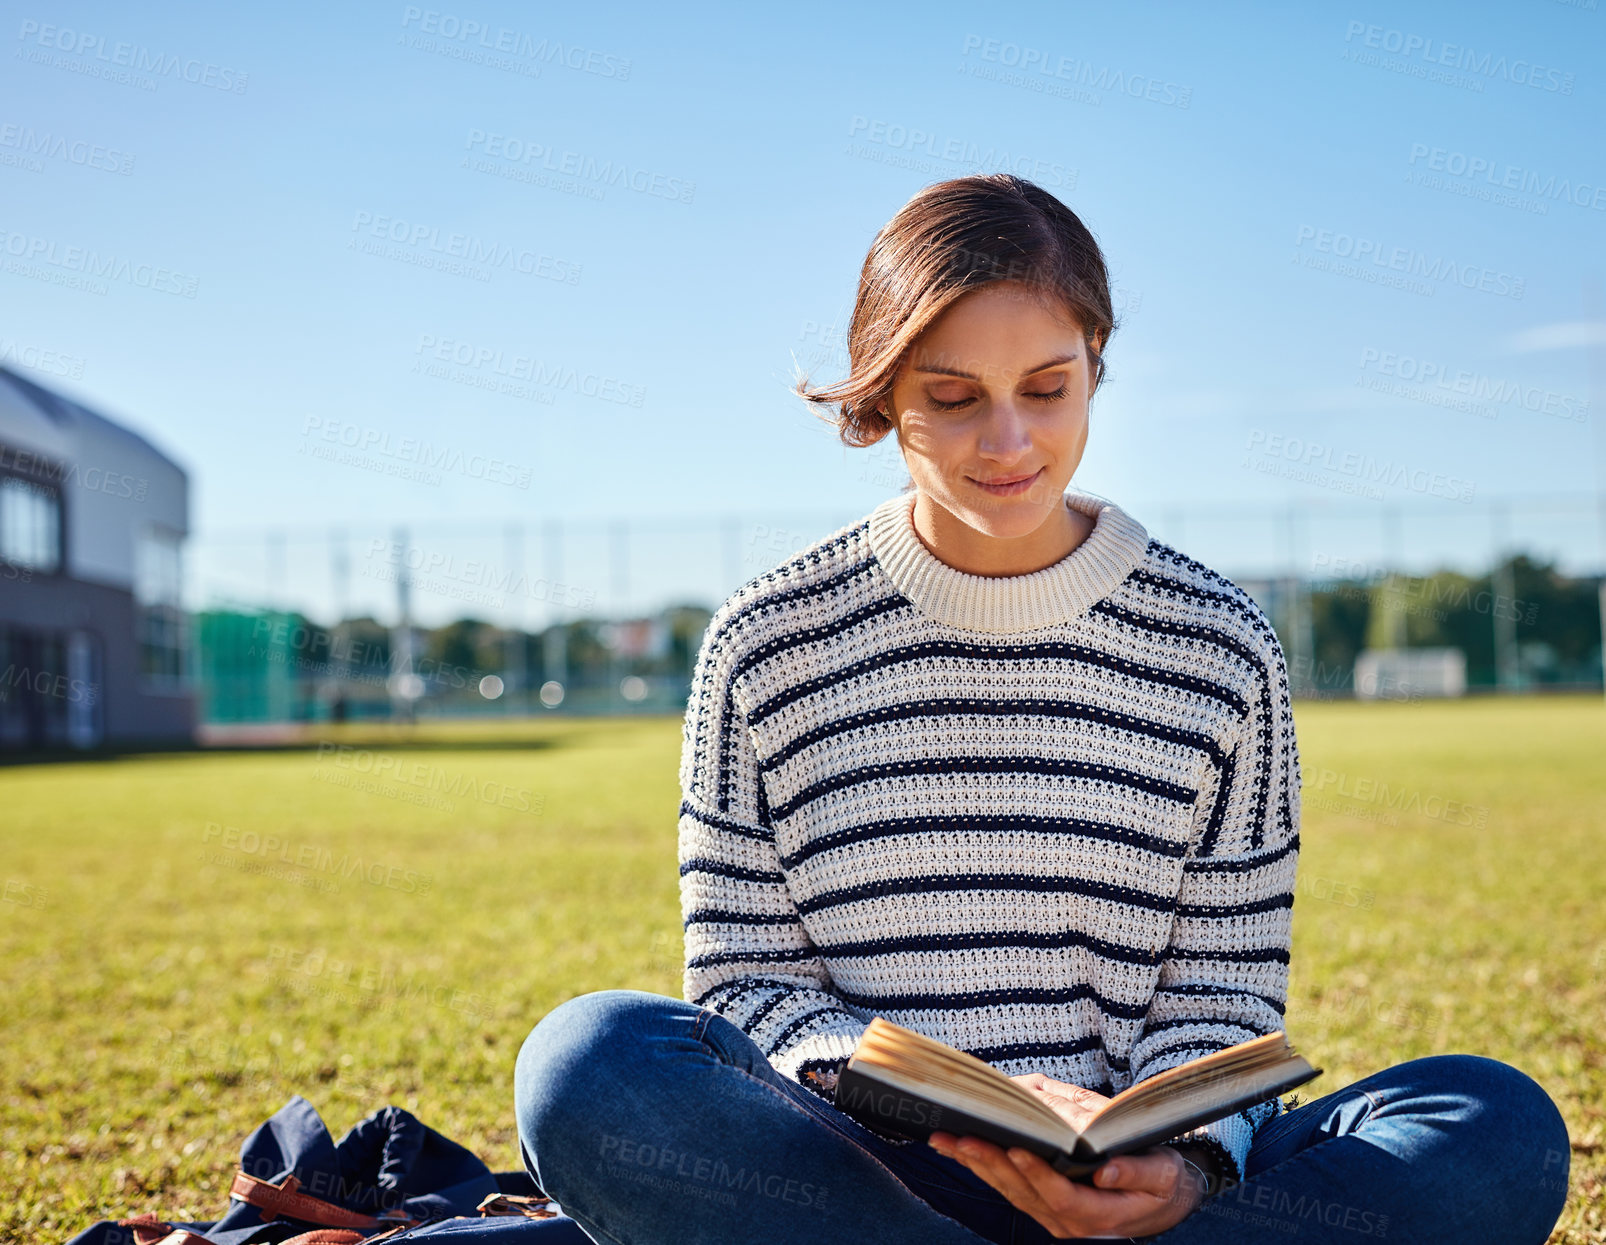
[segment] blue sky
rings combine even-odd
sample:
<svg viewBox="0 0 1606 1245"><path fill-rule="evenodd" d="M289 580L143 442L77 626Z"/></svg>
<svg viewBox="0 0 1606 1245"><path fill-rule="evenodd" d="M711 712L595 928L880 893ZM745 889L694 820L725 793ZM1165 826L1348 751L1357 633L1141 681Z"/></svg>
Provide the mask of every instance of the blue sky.
<svg viewBox="0 0 1606 1245"><path fill-rule="evenodd" d="M330 528L356 543L353 597L384 599L381 537L399 526L454 542L454 558L524 559L622 604L684 575L708 598L875 505L904 479L886 451L847 451L789 389L795 362L835 380L859 263L877 229L923 184L1003 164L1042 183L1081 215L1105 248L1123 314L1077 484L1118 501L1156 533L1228 572L1401 560L1479 562L1497 537L1488 502L1512 497L1506 538L1583 570L1601 563L1601 522L1577 503L1601 487L1603 447L1587 366L1606 275L1605 15L1588 0L1503 6L1070 4L906 8L598 5L555 10L455 0L446 6L4 4L0 123L0 359L128 421L193 474L192 592L251 595L255 583L328 608ZM608 520L631 522L630 584L606 569ZM542 563L541 522L569 522L562 563ZM86 289L75 248L120 262ZM285 529L284 553L262 552L264 529ZM723 515L723 551L699 561ZM459 612L445 592L422 612Z"/></svg>

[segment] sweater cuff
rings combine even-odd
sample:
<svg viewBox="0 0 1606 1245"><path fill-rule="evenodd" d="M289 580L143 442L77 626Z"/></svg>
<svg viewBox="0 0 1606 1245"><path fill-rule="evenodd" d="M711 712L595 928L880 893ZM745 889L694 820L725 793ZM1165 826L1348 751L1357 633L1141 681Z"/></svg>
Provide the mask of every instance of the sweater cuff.
<svg viewBox="0 0 1606 1245"><path fill-rule="evenodd" d="M1195 1145L1205 1147L1215 1154L1221 1165L1223 1185L1244 1183L1248 1155L1260 1127L1286 1110L1282 1100L1271 1098L1231 1116L1216 1120L1172 1139L1166 1144Z"/></svg>
<svg viewBox="0 0 1606 1245"><path fill-rule="evenodd" d="M772 1066L783 1075L809 1089L829 1102L834 1101L835 1077L830 1074L838 1071L852 1054L867 1023L845 1015L837 1021L839 1026L807 1037L788 1046L784 1050L768 1057Z"/></svg>
<svg viewBox="0 0 1606 1245"><path fill-rule="evenodd" d="M799 1068L799 1082L829 1103L835 1104L835 1095L840 1072L846 1063L846 1059L812 1059L804 1062Z"/></svg>
<svg viewBox="0 0 1606 1245"><path fill-rule="evenodd" d="M1165 1144L1177 1146L1198 1146L1208 1150L1216 1156L1221 1172L1223 1186L1242 1183L1255 1130L1253 1125L1242 1112L1207 1124L1172 1139Z"/></svg>

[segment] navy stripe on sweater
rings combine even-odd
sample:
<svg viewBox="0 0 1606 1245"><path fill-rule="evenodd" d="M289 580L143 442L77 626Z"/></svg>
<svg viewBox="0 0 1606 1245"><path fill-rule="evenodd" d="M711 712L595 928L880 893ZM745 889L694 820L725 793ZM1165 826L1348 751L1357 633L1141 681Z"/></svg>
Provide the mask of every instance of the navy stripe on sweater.
<svg viewBox="0 0 1606 1245"><path fill-rule="evenodd" d="M987 645L964 641L932 640L894 647L814 678L797 681L754 707L747 716L748 724L755 726L793 703L873 671L884 672L902 664L954 657L972 662L1028 664L1048 659L1061 660L1191 693L1225 705L1238 717L1246 715L1248 706L1234 690L1206 679L1121 658L1088 646L1064 641Z"/></svg>
<svg viewBox="0 0 1606 1245"><path fill-rule="evenodd" d="M773 810L774 821L782 822L810 803L826 795L858 785L917 776L976 774L1026 774L1082 778L1138 791L1179 804L1191 804L1198 793L1178 784L1114 767L1067 758L1011 755L998 757L980 756L944 757L866 766L832 775L813 784Z"/></svg>
<svg viewBox="0 0 1606 1245"><path fill-rule="evenodd" d="M883 995L873 995L852 991L837 983L837 993L848 1003L861 1008L878 1012L958 1011L1010 1006L1043 1006L1068 1007L1081 1001L1091 1001L1104 1015L1129 1020L1140 1019L1149 1012L1149 1003L1123 1004L1105 998L1086 982L1067 989L1021 987L948 993L938 992L905 992Z"/></svg>
<svg viewBox="0 0 1606 1245"><path fill-rule="evenodd" d="M1060 875L1040 876L1015 873L906 874L905 875L861 883L824 892L795 902L799 912L808 915L851 904L879 898L911 894L963 891L997 891L1040 894L1069 894L1163 912L1175 907L1175 896L1150 894L1132 888Z"/></svg>
<svg viewBox="0 0 1606 1245"><path fill-rule="evenodd" d="M1213 738L1204 733L1149 720L1101 706L1040 698L1025 698L1006 700L949 697L908 701L842 717L801 733L760 763L760 770L772 773L808 747L855 730L900 721L967 715L1005 717L1046 717L1099 723L1136 735L1179 745L1202 753L1218 764L1224 760L1224 754Z"/></svg>
<svg viewBox="0 0 1606 1245"><path fill-rule="evenodd" d="M1084 838L1135 848L1162 857L1181 857L1186 851L1187 843L1163 838L1138 829L1080 818L1063 818L1020 814L976 815L898 817L878 820L817 835L796 850L779 858L783 869L790 870L827 851L886 838L918 834L945 836L960 833L998 834L1025 833Z"/></svg>

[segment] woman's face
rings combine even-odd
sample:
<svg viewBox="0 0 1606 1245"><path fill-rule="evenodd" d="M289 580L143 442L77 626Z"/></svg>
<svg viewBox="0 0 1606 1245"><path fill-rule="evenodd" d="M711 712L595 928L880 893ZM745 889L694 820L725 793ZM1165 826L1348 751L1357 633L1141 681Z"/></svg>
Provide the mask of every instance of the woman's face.
<svg viewBox="0 0 1606 1245"><path fill-rule="evenodd" d="M983 286L952 303L916 341L894 382L890 413L912 481L927 498L975 530L995 538L1017 538L1035 532L1054 513L1080 461L1086 443L1093 374L1082 330L1060 304L1047 305L1017 283Z"/></svg>

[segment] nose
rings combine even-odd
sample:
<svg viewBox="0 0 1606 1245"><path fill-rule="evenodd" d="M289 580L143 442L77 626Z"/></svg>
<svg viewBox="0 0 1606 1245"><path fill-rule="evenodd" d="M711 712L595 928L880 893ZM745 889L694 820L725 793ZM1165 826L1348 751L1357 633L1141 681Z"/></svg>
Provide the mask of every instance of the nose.
<svg viewBox="0 0 1606 1245"><path fill-rule="evenodd" d="M1020 457L1031 449L1030 421L1016 398L1008 397L991 403L981 430L978 446L979 452L989 458L1006 462Z"/></svg>

